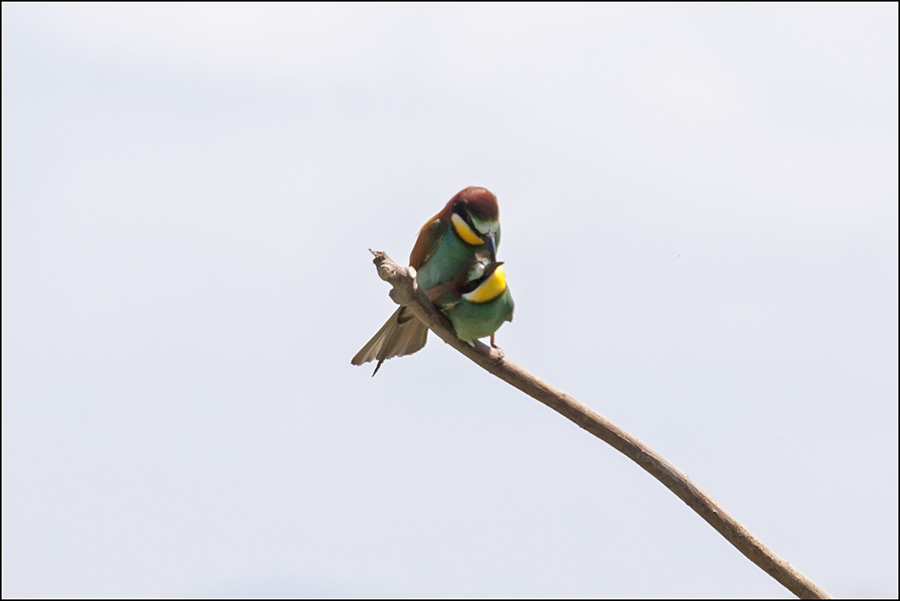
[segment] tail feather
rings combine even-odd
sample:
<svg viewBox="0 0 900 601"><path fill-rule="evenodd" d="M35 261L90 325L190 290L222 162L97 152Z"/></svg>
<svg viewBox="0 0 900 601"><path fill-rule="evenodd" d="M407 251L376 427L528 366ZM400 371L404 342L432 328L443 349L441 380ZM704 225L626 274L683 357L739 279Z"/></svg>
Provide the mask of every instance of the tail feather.
<svg viewBox="0 0 900 601"><path fill-rule="evenodd" d="M413 354L423 348L427 341L428 328L409 311L400 306L375 335L362 348L351 360L351 364L360 365L373 360L379 361L372 376L376 374L385 360L393 357Z"/></svg>

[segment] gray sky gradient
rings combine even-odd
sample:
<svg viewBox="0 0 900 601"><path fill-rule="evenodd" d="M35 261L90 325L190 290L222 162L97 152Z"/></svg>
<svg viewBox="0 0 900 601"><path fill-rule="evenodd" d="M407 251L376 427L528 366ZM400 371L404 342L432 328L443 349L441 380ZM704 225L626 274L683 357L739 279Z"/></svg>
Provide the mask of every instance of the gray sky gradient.
<svg viewBox="0 0 900 601"><path fill-rule="evenodd" d="M348 361L394 310L366 248L405 262L420 226L462 187L483 184L499 196L507 273L516 304L515 320L497 333L508 356L587 403L664 454L775 550L835 596L898 596L898 5L340 5L4 5L2 13L2 596L348 596L783 597L790 596L643 471L576 427L480 370L434 338L419 355L386 362L376 378Z"/></svg>

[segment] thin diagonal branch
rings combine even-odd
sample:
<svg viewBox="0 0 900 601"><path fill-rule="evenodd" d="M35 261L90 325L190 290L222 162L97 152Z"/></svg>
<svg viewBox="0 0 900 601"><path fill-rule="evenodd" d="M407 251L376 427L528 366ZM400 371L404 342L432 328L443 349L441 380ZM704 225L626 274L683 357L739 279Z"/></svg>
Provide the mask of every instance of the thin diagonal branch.
<svg viewBox="0 0 900 601"><path fill-rule="evenodd" d="M830 597L825 591L772 551L754 536L683 473L652 449L590 408L506 358L498 351L478 341L473 346L457 338L449 321L427 298L415 283L415 270L397 265L385 252L373 251L379 276L392 285L391 297L395 302L406 306L438 336L447 343L486 370L551 408L629 457L668 488L697 513L751 561L800 598L821 599Z"/></svg>

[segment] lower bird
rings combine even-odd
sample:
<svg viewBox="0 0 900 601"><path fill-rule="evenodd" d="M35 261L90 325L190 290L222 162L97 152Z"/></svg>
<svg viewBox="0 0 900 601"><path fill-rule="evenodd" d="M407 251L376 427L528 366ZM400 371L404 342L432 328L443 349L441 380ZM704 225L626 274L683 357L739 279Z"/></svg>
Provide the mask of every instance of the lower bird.
<svg viewBox="0 0 900 601"><path fill-rule="evenodd" d="M491 329L491 325L506 309L497 308L509 304L509 321L512 315L512 305L501 264L496 261L496 251L500 241L499 211L496 197L484 187L468 187L456 194L439 213L422 227L410 256L410 265L416 269L416 282L450 319L461 339L470 341L485 336L492 336L504 318ZM415 353L427 343L427 327L404 307L399 307L376 334L350 361L357 366L376 359L375 375L386 359ZM509 299L497 302L500 297Z"/></svg>
<svg viewBox="0 0 900 601"><path fill-rule="evenodd" d="M462 340L471 343L477 339L489 336L494 347L494 334L505 321L512 321L514 308L514 303L506 281L506 277L502 262L490 261L477 256L461 273L446 295L434 301L437 306L450 320L458 337Z"/></svg>

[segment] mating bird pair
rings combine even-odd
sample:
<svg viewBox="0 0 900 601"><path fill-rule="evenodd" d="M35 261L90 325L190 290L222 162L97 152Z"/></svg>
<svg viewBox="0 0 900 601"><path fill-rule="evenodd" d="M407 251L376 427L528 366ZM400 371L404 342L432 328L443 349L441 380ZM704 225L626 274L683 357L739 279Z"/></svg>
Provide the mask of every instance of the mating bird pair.
<svg viewBox="0 0 900 601"><path fill-rule="evenodd" d="M494 345L494 334L504 321L512 321L514 304L507 285L502 263L496 260L496 251L500 241L499 211L496 197L484 187L468 187L456 194L439 213L422 227L410 256L410 265L416 269L416 283L451 322L458 337L467 343L489 335ZM352 365L360 365L373 360L378 360L374 375L386 359L415 353L425 345L429 328L414 316L411 310L401 306L375 335L351 360Z"/></svg>

